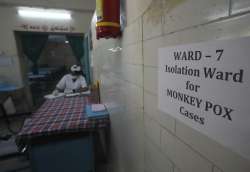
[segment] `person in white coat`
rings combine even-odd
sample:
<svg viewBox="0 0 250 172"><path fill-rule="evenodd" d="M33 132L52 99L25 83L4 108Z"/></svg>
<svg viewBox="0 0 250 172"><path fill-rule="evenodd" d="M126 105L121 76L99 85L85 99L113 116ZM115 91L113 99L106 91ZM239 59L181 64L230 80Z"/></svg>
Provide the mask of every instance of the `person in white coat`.
<svg viewBox="0 0 250 172"><path fill-rule="evenodd" d="M53 95L58 95L59 92L63 92L66 94L81 92L87 91L88 89L88 87L85 79L83 75L82 74L81 67L76 65L73 65L70 69L71 73L64 76L62 78L56 86L56 88L53 92Z"/></svg>

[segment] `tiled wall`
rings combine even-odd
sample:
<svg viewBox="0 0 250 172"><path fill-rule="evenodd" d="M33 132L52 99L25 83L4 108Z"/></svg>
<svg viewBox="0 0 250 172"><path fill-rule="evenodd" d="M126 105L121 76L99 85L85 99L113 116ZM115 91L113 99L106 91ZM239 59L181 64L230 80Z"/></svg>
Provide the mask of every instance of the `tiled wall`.
<svg viewBox="0 0 250 172"><path fill-rule="evenodd" d="M159 111L157 106L158 82L157 69L158 71L158 48L175 45L239 37L246 36L250 36L250 5L249 0L140 0L126 0L127 18L128 23L121 39L117 40L94 40L93 59L93 68L95 79L100 79L102 86L102 100L109 108L111 115L112 125L111 129L112 137L111 154L112 172L215 172L250 172L250 160L246 160L230 150L192 129L170 116ZM118 46L122 47L122 51L114 53L107 50Z"/></svg>

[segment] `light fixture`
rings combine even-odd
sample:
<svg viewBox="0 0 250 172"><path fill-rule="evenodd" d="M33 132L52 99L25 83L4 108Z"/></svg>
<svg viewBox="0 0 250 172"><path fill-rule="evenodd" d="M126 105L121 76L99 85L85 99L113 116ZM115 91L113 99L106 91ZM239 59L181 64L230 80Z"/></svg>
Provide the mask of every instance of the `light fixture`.
<svg viewBox="0 0 250 172"><path fill-rule="evenodd" d="M68 44L69 44L69 41L66 40L65 43Z"/></svg>
<svg viewBox="0 0 250 172"><path fill-rule="evenodd" d="M39 8L23 7L19 7L18 10L18 15L22 17L29 18L34 18L47 19L64 20L70 20L71 18L71 13L68 11L64 10L46 9Z"/></svg>

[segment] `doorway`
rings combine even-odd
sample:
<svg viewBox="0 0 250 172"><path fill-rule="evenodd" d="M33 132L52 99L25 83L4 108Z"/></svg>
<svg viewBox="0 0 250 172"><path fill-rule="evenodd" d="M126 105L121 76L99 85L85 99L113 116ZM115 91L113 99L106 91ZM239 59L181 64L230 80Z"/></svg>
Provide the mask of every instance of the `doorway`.
<svg viewBox="0 0 250 172"><path fill-rule="evenodd" d="M54 89L59 80L68 72L70 67L75 64L80 65L83 70L83 74L85 77L88 84L91 82L90 75L90 68L88 52L87 46L86 39L84 34L47 33L27 32L15 32L19 53L23 76L24 83L28 86L32 101L34 109L38 108L44 101L44 95L50 94Z"/></svg>

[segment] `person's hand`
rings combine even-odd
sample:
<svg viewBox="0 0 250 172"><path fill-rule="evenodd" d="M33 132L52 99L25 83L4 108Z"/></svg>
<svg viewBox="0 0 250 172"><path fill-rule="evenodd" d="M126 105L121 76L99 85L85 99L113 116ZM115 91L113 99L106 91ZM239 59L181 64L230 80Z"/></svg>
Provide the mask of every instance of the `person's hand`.
<svg viewBox="0 0 250 172"><path fill-rule="evenodd" d="M81 88L80 87L79 92L85 92L89 90L89 88L87 87L83 87L85 88Z"/></svg>

